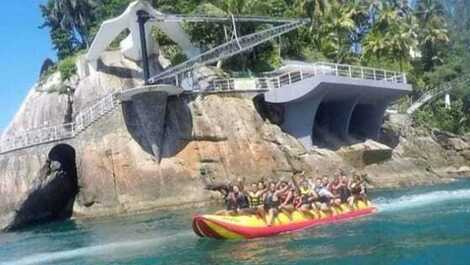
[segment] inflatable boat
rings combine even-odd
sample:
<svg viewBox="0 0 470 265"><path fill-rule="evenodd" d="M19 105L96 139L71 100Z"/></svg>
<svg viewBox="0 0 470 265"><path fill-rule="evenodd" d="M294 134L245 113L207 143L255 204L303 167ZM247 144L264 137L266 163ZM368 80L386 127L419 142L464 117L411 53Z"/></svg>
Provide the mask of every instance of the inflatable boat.
<svg viewBox="0 0 470 265"><path fill-rule="evenodd" d="M194 231L198 236L219 239L248 239L271 236L279 234L297 231L321 225L349 220L369 215L375 212L376 208L369 202L358 201L353 210L346 205L334 207L327 211L314 211L302 212L297 210L290 213L285 211L280 211L274 221L273 225L269 226L267 225L264 217L256 214L250 214L234 216L218 215L198 215L194 216L192 225Z"/></svg>

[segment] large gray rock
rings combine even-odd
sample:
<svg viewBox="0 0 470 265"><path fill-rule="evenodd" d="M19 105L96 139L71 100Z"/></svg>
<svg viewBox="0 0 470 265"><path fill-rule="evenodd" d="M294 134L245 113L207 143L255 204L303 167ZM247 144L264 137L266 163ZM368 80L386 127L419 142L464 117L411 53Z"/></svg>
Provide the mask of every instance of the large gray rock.
<svg viewBox="0 0 470 265"><path fill-rule="evenodd" d="M76 174L71 169L57 161L48 161L40 170L36 178L29 189L21 195L21 199L17 203L13 211L10 212L7 222L2 224L3 225L0 229L7 230L14 230L32 224L67 218L71 216L73 212L73 205L78 188Z"/></svg>

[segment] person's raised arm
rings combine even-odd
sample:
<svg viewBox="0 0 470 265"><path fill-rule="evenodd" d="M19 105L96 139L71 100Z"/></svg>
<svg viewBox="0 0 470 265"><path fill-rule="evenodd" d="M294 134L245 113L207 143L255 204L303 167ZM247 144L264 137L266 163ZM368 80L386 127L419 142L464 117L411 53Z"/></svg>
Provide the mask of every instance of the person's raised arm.
<svg viewBox="0 0 470 265"><path fill-rule="evenodd" d="M296 178L296 174L293 174L292 176L292 180L294 185L297 190L301 190L300 189L298 182Z"/></svg>
<svg viewBox="0 0 470 265"><path fill-rule="evenodd" d="M285 187L280 190L275 191L276 196L278 196L278 195L283 193L287 191L289 189L289 185L286 185Z"/></svg>
<svg viewBox="0 0 470 265"><path fill-rule="evenodd" d="M285 199L282 203L282 206L286 206L291 199L292 199L293 195L293 194L292 192L288 192L288 193Z"/></svg>
<svg viewBox="0 0 470 265"><path fill-rule="evenodd" d="M218 191L219 192L223 195L226 196L229 192L229 186L227 184L223 184L219 183L217 184L207 184L205 187L206 190L214 191Z"/></svg>
<svg viewBox="0 0 470 265"><path fill-rule="evenodd" d="M244 183L245 185L245 177L241 178L238 178L237 181L238 185L240 189L240 191L244 192L245 188Z"/></svg>

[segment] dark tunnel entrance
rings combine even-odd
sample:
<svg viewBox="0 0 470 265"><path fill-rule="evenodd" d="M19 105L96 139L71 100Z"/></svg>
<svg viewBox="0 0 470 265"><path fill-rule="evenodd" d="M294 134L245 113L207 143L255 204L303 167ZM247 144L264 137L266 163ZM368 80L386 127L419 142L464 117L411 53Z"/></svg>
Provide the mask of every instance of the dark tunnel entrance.
<svg viewBox="0 0 470 265"><path fill-rule="evenodd" d="M371 104L358 104L353 110L350 123L349 132L352 136L358 139L364 140L370 138L374 138L376 129L372 121L372 117L376 109L375 105Z"/></svg>
<svg viewBox="0 0 470 265"><path fill-rule="evenodd" d="M48 156L50 163L50 174L55 174L58 182L62 183L62 189L57 189L55 194L53 196L51 211L53 219L66 219L71 217L73 213L73 205L75 201L75 198L79 190L78 187L78 180L76 162L76 154L75 150L72 146L65 144L61 144L56 146L50 151Z"/></svg>
<svg viewBox="0 0 470 265"><path fill-rule="evenodd" d="M337 106L338 108L338 102L334 102L324 101L319 105L316 113L314 122L312 138L312 142L318 147L323 148L336 149L343 145L343 141L339 135L335 127L337 121L335 118L338 114Z"/></svg>
<svg viewBox="0 0 470 265"><path fill-rule="evenodd" d="M78 185L75 150L72 146L65 144L59 144L50 150L47 161L42 167L35 181L28 192L26 197L19 206L13 222L6 230L16 230L33 224L50 222L52 221L68 219L72 216L75 198L79 190Z"/></svg>

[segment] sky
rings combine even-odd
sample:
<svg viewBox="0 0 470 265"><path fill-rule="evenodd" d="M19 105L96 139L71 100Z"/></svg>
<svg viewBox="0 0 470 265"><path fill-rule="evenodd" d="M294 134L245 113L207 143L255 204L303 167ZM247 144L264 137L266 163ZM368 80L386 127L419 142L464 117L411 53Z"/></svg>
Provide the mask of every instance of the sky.
<svg viewBox="0 0 470 265"><path fill-rule="evenodd" d="M41 13L38 5L47 1L45 0L14 0L12 1L2 1L2 7L0 10L0 132L6 128L23 101L31 87L36 83L42 63L48 57L55 60L55 52L52 47L47 29L38 29L42 22Z"/></svg>

